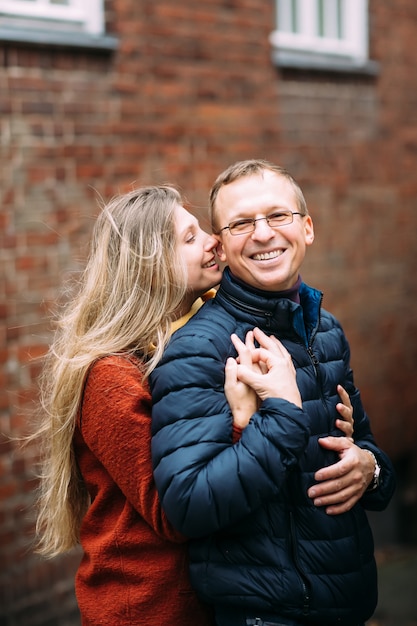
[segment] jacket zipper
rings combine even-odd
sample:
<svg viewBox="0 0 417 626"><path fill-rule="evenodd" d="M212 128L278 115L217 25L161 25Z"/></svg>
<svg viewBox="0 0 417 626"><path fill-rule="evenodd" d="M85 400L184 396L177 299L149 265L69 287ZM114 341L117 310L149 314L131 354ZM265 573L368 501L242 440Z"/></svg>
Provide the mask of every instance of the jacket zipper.
<svg viewBox="0 0 417 626"><path fill-rule="evenodd" d="M266 322L266 327L270 327L272 316L273 318L273 311L266 311L262 309L249 305L236 298L231 294L227 294L227 298L226 296L225 299L234 305L239 309L247 313L259 316L265 318Z"/></svg>
<svg viewBox="0 0 417 626"><path fill-rule="evenodd" d="M291 508L289 513L290 519L290 528L291 550L292 555L295 568L298 573L300 577L301 581L303 596L303 615L308 617L310 610L310 583L308 579L304 573L300 565L296 548L296 536L294 516L293 509Z"/></svg>
<svg viewBox="0 0 417 626"><path fill-rule="evenodd" d="M316 380L319 388L320 398L328 419L329 427L330 425L330 416L327 405L324 400L321 381L320 362L313 350L312 346L320 324L320 314L323 297L322 295L320 299L319 315L316 326L310 336L307 348L307 352L314 369Z"/></svg>
<svg viewBox="0 0 417 626"><path fill-rule="evenodd" d="M314 353L311 345L309 345L307 349L309 356L314 368L316 376L316 378L319 378L319 360L315 354Z"/></svg>
<svg viewBox="0 0 417 626"><path fill-rule="evenodd" d="M311 362L313 366L318 387L321 401L323 407L328 419L329 429L331 426L331 417L328 408L324 399L321 381L320 362L319 360L313 351L311 344L310 344L307 349L308 354Z"/></svg>

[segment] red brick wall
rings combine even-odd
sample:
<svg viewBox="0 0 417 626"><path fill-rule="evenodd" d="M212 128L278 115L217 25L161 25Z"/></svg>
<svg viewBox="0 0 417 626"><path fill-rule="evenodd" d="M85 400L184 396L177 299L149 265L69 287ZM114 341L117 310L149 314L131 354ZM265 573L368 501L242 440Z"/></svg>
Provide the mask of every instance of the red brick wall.
<svg viewBox="0 0 417 626"><path fill-rule="evenodd" d="M259 0L211 0L207 3L133 0L107 0L108 31L121 39L115 54L0 44L0 193L1 323L0 424L0 623L8 625L77 624L71 579L79 556L47 563L32 554L30 547L33 525L34 448L23 451L10 438L27 433L36 398L37 359L45 350L51 335L47 317L58 297L62 284L82 267L98 195L106 199L136 183L175 182L182 186L201 217L204 213L209 186L218 172L233 161L251 157L267 157L288 167L303 186L316 226L316 242L309 251L302 277L325 291L325 304L341 319L352 345L354 370L379 441L395 459L417 449L417 401L413 385L417 368L417 282L415 275L417 240L417 88L415 43L417 36L417 6L414 0L371 0L371 57L380 62L380 76L368 77L277 70L271 65L268 35L273 28L273 3Z"/></svg>

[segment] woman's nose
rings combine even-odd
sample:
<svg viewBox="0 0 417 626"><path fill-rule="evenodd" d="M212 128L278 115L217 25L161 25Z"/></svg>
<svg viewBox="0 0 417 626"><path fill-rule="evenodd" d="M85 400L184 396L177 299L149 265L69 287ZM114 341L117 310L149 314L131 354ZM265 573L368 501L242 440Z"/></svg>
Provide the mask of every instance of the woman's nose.
<svg viewBox="0 0 417 626"><path fill-rule="evenodd" d="M209 250L216 248L218 245L218 240L212 235L207 234L205 246L206 249Z"/></svg>

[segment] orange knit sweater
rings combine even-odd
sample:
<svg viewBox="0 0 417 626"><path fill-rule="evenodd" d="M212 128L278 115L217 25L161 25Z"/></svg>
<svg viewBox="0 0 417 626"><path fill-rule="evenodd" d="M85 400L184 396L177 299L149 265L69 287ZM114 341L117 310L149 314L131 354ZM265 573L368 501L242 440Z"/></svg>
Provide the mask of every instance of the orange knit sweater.
<svg viewBox="0 0 417 626"><path fill-rule="evenodd" d="M208 626L214 623L207 608L199 602L189 583L186 539L172 528L162 510L153 480L151 458L151 399L148 387L143 384L140 361L131 357L109 356L96 361L89 372L83 399L82 410L74 437L74 449L79 467L91 497L91 504L82 522L81 539L84 554L76 576L76 592L83 626L122 626L143 624L147 626Z"/></svg>

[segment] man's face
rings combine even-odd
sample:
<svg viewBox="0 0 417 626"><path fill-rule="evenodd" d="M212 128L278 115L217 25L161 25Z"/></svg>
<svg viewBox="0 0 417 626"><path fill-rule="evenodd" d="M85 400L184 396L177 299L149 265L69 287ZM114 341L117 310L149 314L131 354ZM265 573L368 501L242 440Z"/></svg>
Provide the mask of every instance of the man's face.
<svg viewBox="0 0 417 626"><path fill-rule="evenodd" d="M307 246L312 244L314 237L313 223L310 216L293 215L293 223L277 228L271 228L265 220L257 221L253 232L241 235L232 235L228 229L222 231L217 237L219 241L218 254L220 259L228 264L232 273L238 278L253 287L269 291L279 291L289 289L296 283ZM243 218L262 218L281 210L299 211L295 194L290 181L269 169L261 173L244 177L220 188L215 205L216 223L220 229L234 221Z"/></svg>

